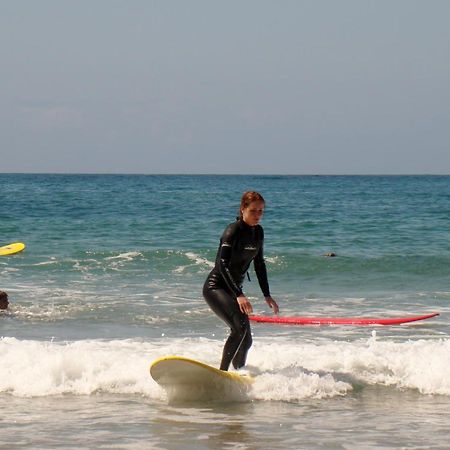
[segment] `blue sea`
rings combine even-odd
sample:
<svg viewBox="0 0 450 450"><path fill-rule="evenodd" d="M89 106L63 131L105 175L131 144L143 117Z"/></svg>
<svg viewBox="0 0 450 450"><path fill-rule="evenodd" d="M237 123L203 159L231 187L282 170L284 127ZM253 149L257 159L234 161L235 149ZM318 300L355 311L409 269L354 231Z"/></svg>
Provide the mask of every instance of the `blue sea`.
<svg viewBox="0 0 450 450"><path fill-rule="evenodd" d="M22 253L0 257L0 290L7 291L11 303L8 311L0 311L0 448L157 449L449 449L450 368L450 176L240 176L0 174L0 246L21 240L27 247ZM213 265L219 239L226 225L234 220L243 190L260 190L267 203L262 225L265 231L265 254L272 294L283 316L396 317L439 312L436 318L399 326L301 326L253 323L253 344L246 369L256 378L248 395L241 402L172 403L149 375L150 361L168 354L184 355L218 366L228 329L208 308L201 295L203 282ZM271 314L262 298L254 272L243 286L257 314Z"/></svg>

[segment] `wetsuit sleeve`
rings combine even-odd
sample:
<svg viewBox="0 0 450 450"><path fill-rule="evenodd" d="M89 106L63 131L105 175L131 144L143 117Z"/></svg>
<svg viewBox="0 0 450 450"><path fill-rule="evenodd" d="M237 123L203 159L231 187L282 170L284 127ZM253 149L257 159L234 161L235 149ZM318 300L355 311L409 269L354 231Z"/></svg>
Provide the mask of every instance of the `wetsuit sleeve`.
<svg viewBox="0 0 450 450"><path fill-rule="evenodd" d="M257 277L259 284L264 296L267 297L271 296L268 280L266 265L264 260L263 251L263 241L264 237L263 230L261 227L260 231L261 235L261 242L260 249L254 260L254 266Z"/></svg>
<svg viewBox="0 0 450 450"><path fill-rule="evenodd" d="M222 236L221 243L219 251L219 256L218 260L219 264L219 270L227 286L232 293L237 297L243 294L241 287L237 285L231 274L230 270L230 266L233 243L237 237L237 227L233 224L227 228Z"/></svg>

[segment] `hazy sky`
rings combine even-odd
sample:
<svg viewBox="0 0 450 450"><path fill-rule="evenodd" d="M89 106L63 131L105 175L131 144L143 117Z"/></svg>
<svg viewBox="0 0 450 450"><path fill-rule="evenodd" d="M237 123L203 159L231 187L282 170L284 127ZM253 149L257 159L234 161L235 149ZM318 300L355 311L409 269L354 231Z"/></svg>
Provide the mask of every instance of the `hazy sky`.
<svg viewBox="0 0 450 450"><path fill-rule="evenodd" d="M450 0L270 0L177 0L0 0L0 172L190 173L341 174L450 173Z"/></svg>

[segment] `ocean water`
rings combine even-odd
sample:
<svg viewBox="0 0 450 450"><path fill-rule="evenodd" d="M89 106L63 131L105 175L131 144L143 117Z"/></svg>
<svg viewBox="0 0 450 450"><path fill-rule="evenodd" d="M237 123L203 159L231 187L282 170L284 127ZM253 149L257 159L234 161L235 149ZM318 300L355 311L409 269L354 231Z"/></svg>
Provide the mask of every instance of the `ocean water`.
<svg viewBox="0 0 450 450"><path fill-rule="evenodd" d="M0 257L0 289L9 293L11 306L0 314L0 448L255 449L449 449L450 371L450 176L248 176L29 175L5 174L0 175L0 245L22 240L28 246L23 253ZM240 402L172 404L149 375L149 363L165 354L179 354L219 365L222 347L229 330L208 308L201 295L203 282L213 264L220 234L235 217L243 190L259 190L266 199L266 212L262 222L266 235L265 252L272 294L279 304L282 315L388 317L440 312L437 318L400 326L299 326L252 324L254 344L249 353L247 370L256 377L250 393ZM269 314L252 270L244 288L258 314ZM337 257L323 256L330 251Z"/></svg>

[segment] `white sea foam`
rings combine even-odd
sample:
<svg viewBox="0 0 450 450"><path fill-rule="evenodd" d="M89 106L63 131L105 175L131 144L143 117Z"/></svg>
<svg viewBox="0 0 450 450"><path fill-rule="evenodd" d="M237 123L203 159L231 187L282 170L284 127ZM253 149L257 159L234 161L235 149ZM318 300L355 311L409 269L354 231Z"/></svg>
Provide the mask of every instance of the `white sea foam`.
<svg viewBox="0 0 450 450"><path fill-rule="evenodd" d="M20 270L19 268L11 267L5 267L3 270L3 271L5 274L15 272L19 272Z"/></svg>
<svg viewBox="0 0 450 450"><path fill-rule="evenodd" d="M104 258L104 260L108 262L108 268L115 271L119 270L124 267L128 263L133 261L139 257L143 257L142 253L135 251L131 252L121 253L117 255ZM98 265L98 260L97 263Z"/></svg>
<svg viewBox="0 0 450 450"><path fill-rule="evenodd" d="M58 264L58 261L54 258L52 258L52 259L48 261L44 261L37 263L33 264L33 266L42 266L53 265Z"/></svg>
<svg viewBox="0 0 450 450"><path fill-rule="evenodd" d="M136 252L130 252L122 253L118 255L109 257L106 257L105 260L121 260L130 261L134 259L135 257L142 256L142 253L138 252L134 251Z"/></svg>
<svg viewBox="0 0 450 450"><path fill-rule="evenodd" d="M438 394L450 396L450 340L423 340L402 342L380 341L373 337L355 342L301 342L278 337L276 342L267 338L259 338L249 353L249 371L256 377L249 397L260 400L299 401L304 398L321 398L349 394L354 384L391 386L397 389L413 389L425 394ZM101 392L143 395L151 398L164 399L166 393L149 377L149 364L154 359L167 354L178 354L199 359L215 366L219 364L223 341L203 338L191 339L175 339L163 338L149 342L138 340L115 340L111 341L89 340L64 343L20 340L13 338L1 338L0 343L0 393L9 393L16 396L43 396L65 394L86 395Z"/></svg>
<svg viewBox="0 0 450 450"><path fill-rule="evenodd" d="M214 263L205 258L202 257L192 252L187 252L183 255L185 256L191 261L192 261L194 266L200 266L202 271L204 267L210 268L214 267ZM181 273L185 271L187 269L193 265L191 264L187 264L189 265L184 265L176 267L173 271L175 273Z"/></svg>
<svg viewBox="0 0 450 450"><path fill-rule="evenodd" d="M20 341L13 338L5 338L0 341L0 353L2 357L0 388L0 392L21 396L42 396L72 393L70 394L88 395L96 392L125 393L134 393L147 395L153 397L161 395L157 387L150 382L148 374L149 359L145 350L146 346L141 343L125 341L78 341L70 343L62 343L31 341Z"/></svg>
<svg viewBox="0 0 450 450"><path fill-rule="evenodd" d="M406 341L407 342L378 341L375 334L370 339L353 342L300 343L296 345L292 342L281 345L277 342L267 345L264 353L256 352L254 359L257 366L271 370L275 370L285 366L286 362L290 361L292 366L316 373L332 374L337 379L349 380L368 385L379 385L392 386L402 389L415 389L424 394L435 394L450 395L450 339Z"/></svg>
<svg viewBox="0 0 450 450"><path fill-rule="evenodd" d="M282 258L278 256L265 256L265 258L264 258L267 263L275 265L277 264L281 264L282 262Z"/></svg>
<svg viewBox="0 0 450 450"><path fill-rule="evenodd" d="M198 255L192 252L186 252L186 257L194 262L199 265L205 265L212 268L213 266L214 268L214 262L210 261L209 260Z"/></svg>

